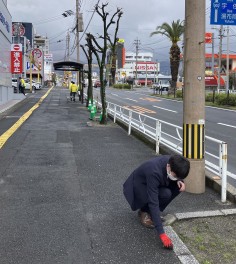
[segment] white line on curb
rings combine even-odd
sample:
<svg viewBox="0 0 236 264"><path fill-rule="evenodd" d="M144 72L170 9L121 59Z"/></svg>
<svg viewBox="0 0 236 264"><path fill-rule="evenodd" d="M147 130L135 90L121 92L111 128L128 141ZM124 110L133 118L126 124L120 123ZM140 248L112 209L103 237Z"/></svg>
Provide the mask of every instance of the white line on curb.
<svg viewBox="0 0 236 264"><path fill-rule="evenodd" d="M195 264L199 264L199 263L191 253L187 247L178 236L171 226L168 226L164 227L165 231L170 238L173 242L174 243L174 247L173 249L175 253L179 259L182 264L190 264L188 263Z"/></svg>

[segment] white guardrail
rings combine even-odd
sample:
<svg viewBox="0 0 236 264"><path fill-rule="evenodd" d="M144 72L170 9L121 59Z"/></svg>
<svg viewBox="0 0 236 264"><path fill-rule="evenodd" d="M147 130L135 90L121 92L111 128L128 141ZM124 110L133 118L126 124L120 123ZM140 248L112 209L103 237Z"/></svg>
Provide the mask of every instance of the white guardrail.
<svg viewBox="0 0 236 264"><path fill-rule="evenodd" d="M178 153L182 154L182 138L183 128L179 126L166 122L132 110L127 107L123 107L107 101L107 113L113 117L114 124L118 120L128 125L128 133L130 136L132 128L133 128L150 138L156 142L156 153L159 153L160 143ZM221 194L221 201L226 203L227 179L227 175L228 175L236 179L236 175L233 174L227 171L227 143L217 139L205 136L205 140L219 145L219 151L217 155L211 153L205 150L205 156L207 156L209 160L205 160L205 165L206 169L217 175L221 178L222 183ZM215 163L208 161L210 160L215 160Z"/></svg>

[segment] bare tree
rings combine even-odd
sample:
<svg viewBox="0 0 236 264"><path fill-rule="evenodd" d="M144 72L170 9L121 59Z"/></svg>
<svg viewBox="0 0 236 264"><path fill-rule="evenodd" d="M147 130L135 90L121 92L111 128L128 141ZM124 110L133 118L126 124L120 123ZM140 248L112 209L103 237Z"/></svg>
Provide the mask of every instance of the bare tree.
<svg viewBox="0 0 236 264"><path fill-rule="evenodd" d="M100 16L103 22L103 34L96 38L91 34L87 34L87 35L91 40L90 47L92 51L96 57L98 63L100 74L100 81L101 85L100 89L100 93L102 105L102 117L100 123L102 124L106 124L107 122L106 107L107 107L106 102L106 96L105 92L106 84L106 80L104 77L104 72L105 68L106 58L108 47L108 42L111 43L116 43L117 35L119 24L120 17L121 17L123 13L119 7L116 11L111 17L109 21L109 13L105 10L108 5L108 3L105 4L102 4L102 6L96 5L95 8L96 13ZM114 37L114 41L112 42L108 33L109 27L114 24L116 24L116 28L115 33L116 37ZM102 46L99 42L99 39L102 39ZM118 17L116 21L115 20L116 17Z"/></svg>
<svg viewBox="0 0 236 264"><path fill-rule="evenodd" d="M87 107L90 99L93 104L93 93L92 76L92 55L93 53L91 48L92 46L90 35L91 34L87 34L87 39L86 37L87 44L85 46L87 46L88 49L86 50L84 46L84 45L80 45L84 52L87 59L88 65L88 82L87 97L87 101L86 105Z"/></svg>

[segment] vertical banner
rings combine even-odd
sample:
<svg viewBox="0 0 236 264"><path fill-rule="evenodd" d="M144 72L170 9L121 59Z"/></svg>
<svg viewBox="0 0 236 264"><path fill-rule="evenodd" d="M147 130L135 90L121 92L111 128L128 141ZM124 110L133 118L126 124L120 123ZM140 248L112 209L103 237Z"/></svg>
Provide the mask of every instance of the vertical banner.
<svg viewBox="0 0 236 264"><path fill-rule="evenodd" d="M208 44L212 44L212 37L213 33L207 32L205 34L205 43Z"/></svg>
<svg viewBox="0 0 236 264"><path fill-rule="evenodd" d="M11 44L11 73L14 74L21 74L22 72L23 67L22 56L22 44Z"/></svg>

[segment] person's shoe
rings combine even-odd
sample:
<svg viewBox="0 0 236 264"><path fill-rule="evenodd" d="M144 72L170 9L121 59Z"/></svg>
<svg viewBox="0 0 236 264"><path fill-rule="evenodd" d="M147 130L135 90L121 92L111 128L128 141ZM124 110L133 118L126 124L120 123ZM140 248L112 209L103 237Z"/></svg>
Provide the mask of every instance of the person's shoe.
<svg viewBox="0 0 236 264"><path fill-rule="evenodd" d="M140 221L142 225L148 228L153 228L155 227L150 215L146 212L139 211L138 214L140 217Z"/></svg>

